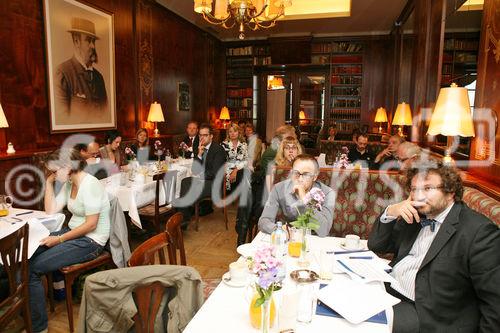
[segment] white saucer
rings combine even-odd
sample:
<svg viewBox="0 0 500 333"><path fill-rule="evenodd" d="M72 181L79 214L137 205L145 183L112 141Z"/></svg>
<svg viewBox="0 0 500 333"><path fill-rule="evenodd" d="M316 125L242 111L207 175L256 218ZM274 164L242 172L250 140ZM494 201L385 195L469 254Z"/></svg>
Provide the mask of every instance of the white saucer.
<svg viewBox="0 0 500 333"><path fill-rule="evenodd" d="M355 251L364 250L366 249L364 245L360 243L359 246L360 247L354 248L349 248L345 246L345 242L341 242L340 245L341 248L348 251Z"/></svg>
<svg viewBox="0 0 500 333"><path fill-rule="evenodd" d="M230 287L239 288L244 287L248 285L248 278L244 281L237 283L230 279L230 274L231 273L227 272L222 276L222 281L227 285ZM227 280L228 279L230 280Z"/></svg>
<svg viewBox="0 0 500 333"><path fill-rule="evenodd" d="M237 252L241 255L246 258L254 256L256 249L251 243L245 243L247 244L243 244L237 247Z"/></svg>

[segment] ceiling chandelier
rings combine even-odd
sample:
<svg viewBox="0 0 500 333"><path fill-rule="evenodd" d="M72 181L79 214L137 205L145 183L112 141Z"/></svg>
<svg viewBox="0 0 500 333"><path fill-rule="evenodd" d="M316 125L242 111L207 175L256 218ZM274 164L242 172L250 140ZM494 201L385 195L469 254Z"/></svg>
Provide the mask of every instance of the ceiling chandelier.
<svg viewBox="0 0 500 333"><path fill-rule="evenodd" d="M194 11L203 15L203 18L208 22L215 25L219 25L229 30L238 24L239 30L239 39L245 39L245 25L250 29L254 31L260 29L267 29L275 26L276 20L280 17L285 15L285 7L292 6L292 0L194 0Z"/></svg>

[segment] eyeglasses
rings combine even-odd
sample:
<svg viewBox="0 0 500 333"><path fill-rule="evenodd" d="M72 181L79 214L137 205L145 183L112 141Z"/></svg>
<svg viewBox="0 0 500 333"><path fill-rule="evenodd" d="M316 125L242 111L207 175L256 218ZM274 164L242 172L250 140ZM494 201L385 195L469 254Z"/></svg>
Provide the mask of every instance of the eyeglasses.
<svg viewBox="0 0 500 333"><path fill-rule="evenodd" d="M207 137L211 134L199 134L200 137Z"/></svg>
<svg viewBox="0 0 500 333"><path fill-rule="evenodd" d="M301 176L306 180L312 180L315 176L315 174L307 172L301 173L299 171L295 170L291 170L290 174L291 174L292 177L297 179L301 177Z"/></svg>
<svg viewBox="0 0 500 333"><path fill-rule="evenodd" d="M291 150L298 150L298 147L293 145L294 146L290 145L288 145L284 147L284 149Z"/></svg>
<svg viewBox="0 0 500 333"><path fill-rule="evenodd" d="M429 186L419 187L411 187L410 190L411 193L415 193L419 191L422 191L427 194L434 190L441 189L443 188L443 185L431 186L430 184Z"/></svg>

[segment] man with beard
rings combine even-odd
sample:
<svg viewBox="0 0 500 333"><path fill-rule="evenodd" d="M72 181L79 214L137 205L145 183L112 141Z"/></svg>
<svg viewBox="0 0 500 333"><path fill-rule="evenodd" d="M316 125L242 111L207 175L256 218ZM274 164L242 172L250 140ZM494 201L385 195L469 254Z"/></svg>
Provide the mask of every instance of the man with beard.
<svg viewBox="0 0 500 333"><path fill-rule="evenodd" d="M387 291L402 300L394 308L393 332L500 332L500 235L500 229L486 217L469 208L462 200L463 190L462 179L455 168L443 165L441 161L423 161L413 163L407 171L406 184L410 194L406 200L388 206L375 223L368 241L369 249L376 252L393 253L395 259L389 264L393 267L391 275L396 280L386 286Z"/></svg>
<svg viewBox="0 0 500 333"><path fill-rule="evenodd" d="M101 118L106 117L107 97L105 85L102 75L92 65L98 62L97 54L95 48L95 43L98 38L95 32L95 26L93 22L82 18L75 18L71 19L71 29L67 31L71 33L73 45L74 54L72 58L60 64L56 71L55 82L56 109L58 116L58 123L63 124L72 124L80 122L88 123L89 122L104 122L107 120Z"/></svg>

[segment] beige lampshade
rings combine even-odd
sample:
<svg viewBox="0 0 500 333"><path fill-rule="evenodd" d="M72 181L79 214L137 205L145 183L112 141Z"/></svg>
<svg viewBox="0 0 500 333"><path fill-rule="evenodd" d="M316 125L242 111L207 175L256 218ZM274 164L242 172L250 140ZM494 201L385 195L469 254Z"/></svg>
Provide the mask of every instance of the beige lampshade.
<svg viewBox="0 0 500 333"><path fill-rule="evenodd" d="M470 108L470 104L466 88L460 87L453 83L449 88L441 88L431 119L427 133L430 135L461 136L466 137L475 136L474 128Z"/></svg>
<svg viewBox="0 0 500 333"><path fill-rule="evenodd" d="M213 11L212 10L212 0L194 0L194 11L198 13L209 12ZM221 2L221 0L217 1L220 2Z"/></svg>
<svg viewBox="0 0 500 333"><path fill-rule="evenodd" d="M306 119L305 113L304 111L300 111L299 114L299 119L302 120Z"/></svg>
<svg viewBox="0 0 500 333"><path fill-rule="evenodd" d="M152 103L154 104L151 104L147 120L149 122L165 122L162 109L160 104L156 102Z"/></svg>
<svg viewBox="0 0 500 333"><path fill-rule="evenodd" d="M5 114L1 105L0 103L0 128L5 128L9 127L9 125L6 118Z"/></svg>
<svg viewBox="0 0 500 333"><path fill-rule="evenodd" d="M221 110L219 118L221 120L230 120L230 117L228 108L225 105Z"/></svg>
<svg viewBox="0 0 500 333"><path fill-rule="evenodd" d="M225 19L227 18L229 14L227 10L228 8L228 4L227 0L215 0L215 9L214 16L218 19Z"/></svg>
<svg viewBox="0 0 500 333"><path fill-rule="evenodd" d="M393 120L392 125L404 126L408 126L412 125L412 116L410 106L404 102L398 104Z"/></svg>
<svg viewBox="0 0 500 333"><path fill-rule="evenodd" d="M388 122L387 113L385 108L381 107L378 107L374 122L379 123Z"/></svg>

